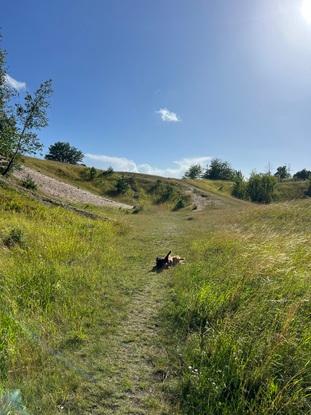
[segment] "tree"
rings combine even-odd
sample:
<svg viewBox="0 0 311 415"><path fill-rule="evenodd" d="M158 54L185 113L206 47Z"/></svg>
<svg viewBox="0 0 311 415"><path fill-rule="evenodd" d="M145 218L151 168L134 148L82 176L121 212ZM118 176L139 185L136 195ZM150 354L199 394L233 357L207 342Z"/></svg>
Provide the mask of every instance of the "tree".
<svg viewBox="0 0 311 415"><path fill-rule="evenodd" d="M214 180L232 180L234 179L236 174L235 170L233 170L228 162L216 158L216 159L211 160L210 164L206 169L203 176L204 178Z"/></svg>
<svg viewBox="0 0 311 415"><path fill-rule="evenodd" d="M200 164L192 164L189 169L185 172L184 178L191 179L195 179L199 178L202 174L202 168Z"/></svg>
<svg viewBox="0 0 311 415"><path fill-rule="evenodd" d="M0 49L0 155L6 158L8 158L13 154L16 143L16 136L15 121L11 110L9 106L10 99L15 93L13 89L9 87L7 82L6 67L6 52L2 49ZM0 42L1 40L1 34L0 36Z"/></svg>
<svg viewBox="0 0 311 415"><path fill-rule="evenodd" d="M79 150L73 146L72 146L67 142L62 142L58 141L49 147L49 152L50 153L46 154L45 159L50 160L58 161L60 162L72 164L76 164L82 161L84 157L84 154Z"/></svg>
<svg viewBox="0 0 311 415"><path fill-rule="evenodd" d="M288 170L287 166L279 166L277 169L276 173L273 175L280 181L282 181L291 177L290 172Z"/></svg>
<svg viewBox="0 0 311 415"><path fill-rule="evenodd" d="M48 99L52 92L52 80L43 82L33 96L29 93L27 93L24 99L24 105L16 104L14 116L14 142L12 148L12 154L10 154L9 161L7 166L2 173L4 176L8 174L14 166L15 161L20 155L28 153L33 154L43 147L42 146L37 135L36 131L48 125L47 113L47 109L49 105Z"/></svg>
<svg viewBox="0 0 311 415"><path fill-rule="evenodd" d="M231 194L235 197L242 199L247 199L248 197L247 188L247 184L242 175L242 177L237 177L234 183Z"/></svg>
<svg viewBox="0 0 311 415"><path fill-rule="evenodd" d="M247 184L247 193L251 201L261 203L269 203L273 200L276 183L276 178L268 174L264 174L252 173Z"/></svg>
<svg viewBox="0 0 311 415"><path fill-rule="evenodd" d="M309 180L309 185L307 191L306 189L305 195L311 197L311 176Z"/></svg>
<svg viewBox="0 0 311 415"><path fill-rule="evenodd" d="M303 170L296 172L293 177L296 180L306 180L311 179L311 171L306 169L303 169Z"/></svg>

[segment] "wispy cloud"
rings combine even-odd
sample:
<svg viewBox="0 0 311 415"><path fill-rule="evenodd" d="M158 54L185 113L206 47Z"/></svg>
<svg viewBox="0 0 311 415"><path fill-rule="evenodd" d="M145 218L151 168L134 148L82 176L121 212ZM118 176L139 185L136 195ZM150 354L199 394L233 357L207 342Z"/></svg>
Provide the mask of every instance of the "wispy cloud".
<svg viewBox="0 0 311 415"><path fill-rule="evenodd" d="M208 156L185 158L173 162L171 167L165 168L159 168L148 163L138 164L132 160L122 157L117 157L104 155L94 154L86 154L85 157L87 161L89 160L99 168L107 168L111 166L114 170L128 172L144 173L146 174L157 175L165 177L181 178L191 165L195 164L199 164L205 167L207 162L212 158Z"/></svg>
<svg viewBox="0 0 311 415"><path fill-rule="evenodd" d="M159 114L163 122L180 122L181 120L179 116L175 113L171 111L166 108L162 108L155 113Z"/></svg>
<svg viewBox="0 0 311 415"><path fill-rule="evenodd" d="M18 91L22 90L26 88L26 84L25 82L21 82L16 80L8 74L6 74L5 77L5 81L7 84L9 86L14 89Z"/></svg>

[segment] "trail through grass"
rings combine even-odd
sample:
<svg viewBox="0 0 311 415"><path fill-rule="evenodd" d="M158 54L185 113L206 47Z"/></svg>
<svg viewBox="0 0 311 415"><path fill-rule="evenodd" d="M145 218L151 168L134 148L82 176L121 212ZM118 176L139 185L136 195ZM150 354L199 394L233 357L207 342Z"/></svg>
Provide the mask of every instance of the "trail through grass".
<svg viewBox="0 0 311 415"><path fill-rule="evenodd" d="M311 207L309 201L263 206L256 206L237 201L219 204L208 204L200 211L182 210L174 213L163 206L155 206L136 215L93 208L99 218L93 220L59 208L47 208L7 188L0 188L1 332L0 341L1 409L6 408L5 414L99 414L276 415L304 415L310 412L310 266ZM149 272L156 256L166 254L169 249L186 258L186 264L159 274Z"/></svg>

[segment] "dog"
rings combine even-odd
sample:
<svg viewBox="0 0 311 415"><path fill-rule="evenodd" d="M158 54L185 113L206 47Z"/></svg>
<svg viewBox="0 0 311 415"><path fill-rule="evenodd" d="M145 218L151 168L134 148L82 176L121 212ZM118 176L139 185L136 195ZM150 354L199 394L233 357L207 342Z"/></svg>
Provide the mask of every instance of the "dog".
<svg viewBox="0 0 311 415"><path fill-rule="evenodd" d="M169 253L164 257L158 257L156 258L156 262L155 269L157 270L161 270L166 269L170 267L175 266L180 263L182 263L184 262L184 258L182 258L179 256L173 256L171 255L171 251L169 251Z"/></svg>

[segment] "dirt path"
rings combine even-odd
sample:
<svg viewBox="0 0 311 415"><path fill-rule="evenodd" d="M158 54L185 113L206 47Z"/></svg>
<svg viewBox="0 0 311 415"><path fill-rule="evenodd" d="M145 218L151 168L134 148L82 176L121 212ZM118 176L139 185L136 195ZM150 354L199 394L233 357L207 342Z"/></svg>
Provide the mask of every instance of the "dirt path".
<svg viewBox="0 0 311 415"><path fill-rule="evenodd" d="M45 175L27 167L23 167L21 171L16 171L14 174L15 177L22 180L29 176L34 180L41 192L47 195L73 203L86 204L91 204L97 206L102 206L126 209L132 209L132 206L114 201L94 194L85 190L80 189L74 186L55 179Z"/></svg>
<svg viewBox="0 0 311 415"><path fill-rule="evenodd" d="M164 335L163 322L160 314L169 295L170 270L160 273L150 272L156 254L164 254L168 246L177 246L174 242L178 236L179 228L177 223L173 223L167 214L151 225L150 219L131 215L130 219L133 225L133 232L131 236L131 246L119 246L128 261L128 266L120 271L119 278L122 279L125 274L136 281L132 290L129 294L129 302L127 307L126 314L115 331L107 337L97 339L96 355L86 355L87 351L80 351L85 358L82 369L89 374L84 378L89 378L81 388L79 395L83 395L82 406L72 413L95 415L171 415L175 413L167 399L164 389L172 379L167 372L168 358L165 346L168 340Z"/></svg>

